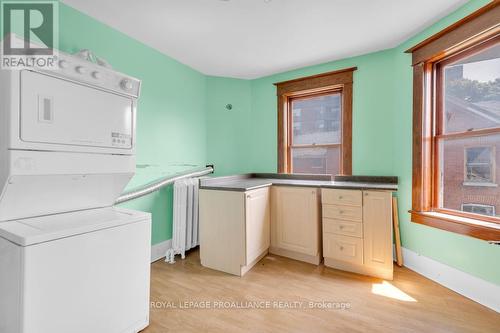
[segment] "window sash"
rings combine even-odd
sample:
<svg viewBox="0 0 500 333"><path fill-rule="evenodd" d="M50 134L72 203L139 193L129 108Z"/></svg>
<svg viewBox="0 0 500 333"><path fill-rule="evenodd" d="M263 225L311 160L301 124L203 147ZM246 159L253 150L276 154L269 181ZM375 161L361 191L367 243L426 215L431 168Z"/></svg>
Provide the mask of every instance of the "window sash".
<svg viewBox="0 0 500 333"><path fill-rule="evenodd" d="M338 148L342 146L338 145L327 145L325 146L314 145L310 146L306 146L290 147L290 154L291 158L289 162L290 173L296 173L299 171L295 170L293 154L294 150L308 149L310 151L320 151L325 149L334 148ZM322 173L328 174L328 164L329 166L328 159L329 154L327 150L326 155L325 154L326 159L322 157L317 157L315 158L311 157L308 159L314 159L317 161L324 161L324 164L321 164L321 167L317 165L315 166L310 166L311 169L319 169L324 167L325 171L318 172L324 174ZM338 164L336 164L338 171L341 167L341 160L340 156L341 152L340 148L337 153L339 154L339 159ZM313 171L307 173L319 173Z"/></svg>
<svg viewBox="0 0 500 333"><path fill-rule="evenodd" d="M294 136L294 117L297 117L293 113L293 103L299 100L301 101L329 95L340 95L340 117L339 121L340 127L340 131L342 131L343 112L343 107L342 103L343 95L342 90L338 89L335 89L325 92L304 94L303 96L296 96L289 98L289 108L288 127L288 140L290 148L294 148L321 147L319 146L326 147L333 146L342 144L342 132L340 134L340 142L335 142L333 141L328 143L314 144L294 144L293 140Z"/></svg>
<svg viewBox="0 0 500 333"><path fill-rule="evenodd" d="M342 172L343 141L342 143L343 133L344 105L343 101L344 95L342 88L333 88L333 89L317 92L306 92L302 94L298 94L288 98L287 105L288 105L287 124L286 128L287 144L286 148L287 156L286 173L294 173L292 151L295 148L335 148L340 147L339 171ZM294 124L293 102L299 100L305 100L339 93L341 101L340 106L341 107L339 120L341 133L340 134L340 142L325 143L317 144L295 144L293 141L294 133L293 122Z"/></svg>
<svg viewBox="0 0 500 333"><path fill-rule="evenodd" d="M443 118L444 114L444 102L445 91L444 78L445 76L444 71L446 66L464 59L480 53L487 49L500 44L500 34L499 34L485 41L472 46L460 52L458 52L438 61L432 62L432 72L430 73L433 77L432 79L434 87L432 94L431 99L435 98L435 104L429 106L433 107L433 115L436 125L434 129L434 135L440 137L449 137L471 135L478 135L499 132L500 130L500 126L480 129L475 129L470 131L454 132L445 133L445 123Z"/></svg>
<svg viewBox="0 0 500 333"><path fill-rule="evenodd" d="M447 64L453 63L461 59L480 52L487 48L500 43L500 34L488 41L472 47L467 50L432 63L428 63L426 74L426 84L431 86L433 89L426 89L427 93L431 93L427 97L426 112L430 112L431 129L430 138L430 155L431 177L430 206L428 210L457 216L470 218L492 222L500 223L500 218L496 216L487 216L441 207L441 194L443 186L442 181L442 169L445 163L440 151L441 143L448 139L464 139L488 135L500 134L500 126L496 127L481 129L475 129L468 131L445 133L444 108L445 89L444 84L444 69ZM495 175L492 163L489 163L491 180L479 181L472 180L467 178L468 172L468 164L464 155L464 181L468 183L476 183L478 184L495 182Z"/></svg>

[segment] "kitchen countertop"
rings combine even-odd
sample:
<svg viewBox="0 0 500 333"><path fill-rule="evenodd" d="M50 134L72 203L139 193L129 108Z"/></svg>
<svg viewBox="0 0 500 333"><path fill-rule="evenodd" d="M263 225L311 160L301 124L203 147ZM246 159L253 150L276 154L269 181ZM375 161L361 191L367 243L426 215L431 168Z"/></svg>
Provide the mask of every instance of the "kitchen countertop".
<svg viewBox="0 0 500 333"><path fill-rule="evenodd" d="M271 186L291 186L324 188L347 189L370 190L381 190L396 191L398 188L397 181L397 177L347 176L340 176L331 181L330 176L320 175L304 175L296 174L292 175L276 174L246 174L242 175L200 179L200 189L235 191L243 192L260 188Z"/></svg>

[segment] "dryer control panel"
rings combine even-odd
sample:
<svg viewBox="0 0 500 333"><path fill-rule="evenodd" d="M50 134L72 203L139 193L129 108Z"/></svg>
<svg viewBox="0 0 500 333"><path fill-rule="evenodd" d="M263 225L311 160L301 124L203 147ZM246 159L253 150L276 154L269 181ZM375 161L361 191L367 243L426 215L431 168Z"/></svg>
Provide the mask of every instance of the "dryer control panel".
<svg viewBox="0 0 500 333"><path fill-rule="evenodd" d="M117 93L139 98L141 81L132 77L118 72L106 67L79 58L75 56L69 55L59 52L57 59L57 69L53 70L47 70L39 69L43 73L94 86L113 91Z"/></svg>

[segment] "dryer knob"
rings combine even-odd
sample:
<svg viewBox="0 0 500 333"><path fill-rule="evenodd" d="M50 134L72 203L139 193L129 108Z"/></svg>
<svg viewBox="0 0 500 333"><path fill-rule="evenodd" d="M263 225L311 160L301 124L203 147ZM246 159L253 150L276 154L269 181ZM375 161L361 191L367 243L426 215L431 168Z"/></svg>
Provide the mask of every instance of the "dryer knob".
<svg viewBox="0 0 500 333"><path fill-rule="evenodd" d="M132 83L131 81L127 79L123 79L120 84L120 86L121 86L123 90L130 91L133 87Z"/></svg>
<svg viewBox="0 0 500 333"><path fill-rule="evenodd" d="M69 63L65 60L60 60L59 63L59 67L63 69L65 69L69 67Z"/></svg>
<svg viewBox="0 0 500 333"><path fill-rule="evenodd" d="M102 75L100 72L96 71L95 70L92 74L92 77L95 79L99 79L103 76Z"/></svg>
<svg viewBox="0 0 500 333"><path fill-rule="evenodd" d="M75 69L76 72L80 74L84 74L86 73L86 69L82 66L77 66Z"/></svg>

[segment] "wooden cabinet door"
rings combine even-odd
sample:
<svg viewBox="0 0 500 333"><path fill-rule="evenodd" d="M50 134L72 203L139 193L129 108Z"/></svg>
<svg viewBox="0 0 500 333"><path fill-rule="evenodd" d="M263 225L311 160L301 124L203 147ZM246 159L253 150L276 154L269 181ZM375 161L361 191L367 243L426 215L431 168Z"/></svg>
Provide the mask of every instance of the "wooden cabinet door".
<svg viewBox="0 0 500 333"><path fill-rule="evenodd" d="M246 193L245 203L246 213L246 263L247 265L251 263L263 253L268 250L270 243L270 214L269 191L269 187L251 191Z"/></svg>
<svg viewBox="0 0 500 333"><path fill-rule="evenodd" d="M271 238L273 247L279 248L313 256L317 255L319 250L319 209L318 190L314 188L290 187L277 187L273 187L272 206L273 223L272 232L273 234Z"/></svg>
<svg viewBox="0 0 500 333"><path fill-rule="evenodd" d="M200 244L200 259L203 266L233 274L240 275L240 267L246 261L245 246L245 201L243 192L228 191L206 190L202 189L199 193L199 222Z"/></svg>
<svg viewBox="0 0 500 333"><path fill-rule="evenodd" d="M389 192L375 191L363 191L363 217L364 257L364 265L375 268L386 269L391 269L393 264L392 245L392 194Z"/></svg>
<svg viewBox="0 0 500 333"><path fill-rule="evenodd" d="M323 241L323 250L324 256L328 258L332 258L337 260L359 265L363 265L363 239L355 237L351 237L347 236L325 233Z"/></svg>

